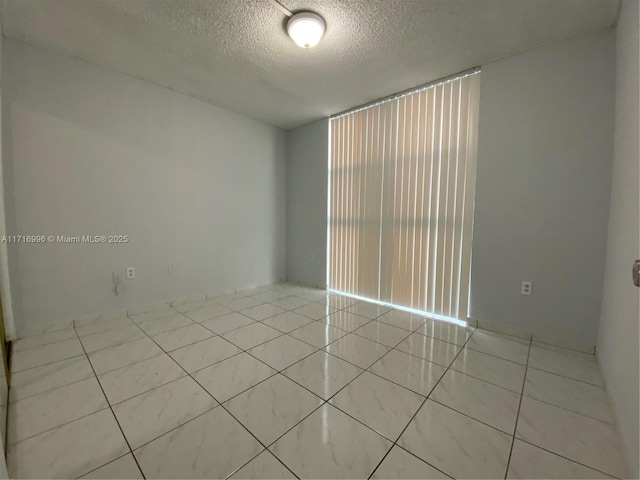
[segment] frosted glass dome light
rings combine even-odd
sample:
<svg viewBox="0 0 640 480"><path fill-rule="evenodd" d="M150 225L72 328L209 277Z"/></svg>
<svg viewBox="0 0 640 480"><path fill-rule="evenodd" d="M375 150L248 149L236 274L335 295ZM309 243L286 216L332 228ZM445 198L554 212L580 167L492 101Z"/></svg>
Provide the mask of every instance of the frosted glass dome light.
<svg viewBox="0 0 640 480"><path fill-rule="evenodd" d="M325 31L325 21L318 15L311 12L299 12L290 17L287 24L287 31L289 35L296 44L303 48L311 48L318 44Z"/></svg>

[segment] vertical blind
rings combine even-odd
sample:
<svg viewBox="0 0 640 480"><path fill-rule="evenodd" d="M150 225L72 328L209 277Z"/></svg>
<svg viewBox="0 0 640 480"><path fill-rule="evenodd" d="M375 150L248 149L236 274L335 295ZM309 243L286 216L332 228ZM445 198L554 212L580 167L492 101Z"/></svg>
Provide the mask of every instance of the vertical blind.
<svg viewBox="0 0 640 480"><path fill-rule="evenodd" d="M329 208L328 258L329 288L351 294L448 317L467 320L476 167L477 129L480 77L479 72L474 72L381 103L333 118L330 124Z"/></svg>

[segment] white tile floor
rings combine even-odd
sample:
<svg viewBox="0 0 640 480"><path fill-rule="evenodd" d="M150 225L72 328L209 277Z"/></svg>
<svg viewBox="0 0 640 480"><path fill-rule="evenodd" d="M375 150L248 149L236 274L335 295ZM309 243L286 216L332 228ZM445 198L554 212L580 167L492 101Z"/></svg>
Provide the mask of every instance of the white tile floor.
<svg viewBox="0 0 640 480"><path fill-rule="evenodd" d="M326 292L287 284L279 284L211 299L201 296L167 307L90 322L76 322L76 327L20 340L14 344L8 440L8 466L12 478L335 478L604 478L626 476L621 446L594 356L469 328L462 328Z"/></svg>

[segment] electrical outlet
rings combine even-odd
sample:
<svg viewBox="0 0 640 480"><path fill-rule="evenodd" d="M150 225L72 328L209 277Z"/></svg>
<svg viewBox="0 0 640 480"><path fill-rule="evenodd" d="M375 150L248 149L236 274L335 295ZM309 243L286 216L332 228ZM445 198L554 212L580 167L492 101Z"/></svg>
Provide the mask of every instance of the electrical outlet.
<svg viewBox="0 0 640 480"><path fill-rule="evenodd" d="M135 278L135 267L127 267L126 271L127 279L131 279Z"/></svg>
<svg viewBox="0 0 640 480"><path fill-rule="evenodd" d="M314 262L314 258L315 258L313 253L310 253L308 259L309 257L309 262Z"/></svg>
<svg viewBox="0 0 640 480"><path fill-rule="evenodd" d="M175 273L175 265L173 264L168 264L168 266L167 270L169 274L171 274Z"/></svg>
<svg viewBox="0 0 640 480"><path fill-rule="evenodd" d="M532 282L528 281L522 281L521 286L521 293L522 295L526 295L528 296L532 294Z"/></svg>

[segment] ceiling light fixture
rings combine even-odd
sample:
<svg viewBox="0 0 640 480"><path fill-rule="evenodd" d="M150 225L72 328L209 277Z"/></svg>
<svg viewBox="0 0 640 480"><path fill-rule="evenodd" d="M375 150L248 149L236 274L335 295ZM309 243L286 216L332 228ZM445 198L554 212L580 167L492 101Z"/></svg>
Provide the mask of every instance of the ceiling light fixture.
<svg viewBox="0 0 640 480"><path fill-rule="evenodd" d="M318 44L325 31L325 21L318 15L311 12L298 12L291 16L287 24L287 31L292 40L299 46L303 48L311 48Z"/></svg>

